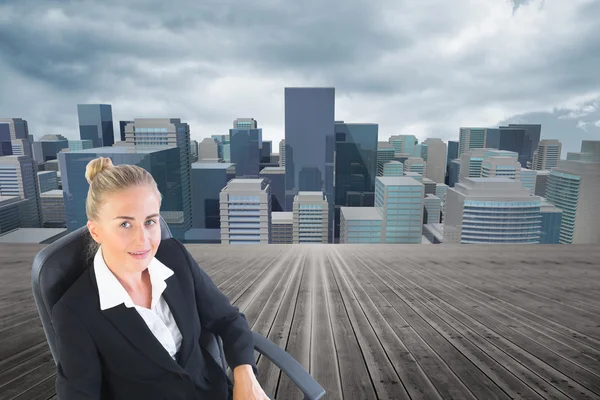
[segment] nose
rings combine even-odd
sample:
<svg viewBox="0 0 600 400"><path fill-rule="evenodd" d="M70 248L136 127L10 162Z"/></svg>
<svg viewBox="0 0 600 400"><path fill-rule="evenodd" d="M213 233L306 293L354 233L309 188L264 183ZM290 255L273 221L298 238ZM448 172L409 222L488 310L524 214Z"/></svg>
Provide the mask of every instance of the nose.
<svg viewBox="0 0 600 400"><path fill-rule="evenodd" d="M134 240L136 245L142 247L147 243L147 240L149 233L145 227L143 226L141 227L137 227L135 230L134 237L135 235Z"/></svg>

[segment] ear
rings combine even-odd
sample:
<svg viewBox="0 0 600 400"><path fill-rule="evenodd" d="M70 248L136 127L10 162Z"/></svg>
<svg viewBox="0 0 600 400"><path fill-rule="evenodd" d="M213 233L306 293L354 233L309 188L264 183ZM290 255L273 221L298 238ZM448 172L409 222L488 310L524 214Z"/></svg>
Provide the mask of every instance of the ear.
<svg viewBox="0 0 600 400"><path fill-rule="evenodd" d="M93 221L89 220L88 219L87 226L88 230L92 238L99 244L100 244L100 238L98 232L98 228L94 223Z"/></svg>

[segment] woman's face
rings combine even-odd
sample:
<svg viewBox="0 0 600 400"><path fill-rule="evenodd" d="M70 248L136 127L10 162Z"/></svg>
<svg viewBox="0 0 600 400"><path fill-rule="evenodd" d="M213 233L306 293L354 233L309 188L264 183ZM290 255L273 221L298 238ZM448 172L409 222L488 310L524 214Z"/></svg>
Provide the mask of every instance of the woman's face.
<svg viewBox="0 0 600 400"><path fill-rule="evenodd" d="M146 269L152 259L155 255L161 240L161 233L159 217L160 201L153 187L145 185L130 188L116 193L108 194L100 208L98 217L99 221L88 221L88 228L94 240L102 245L102 254L106 263L111 269L126 272L140 272Z"/></svg>

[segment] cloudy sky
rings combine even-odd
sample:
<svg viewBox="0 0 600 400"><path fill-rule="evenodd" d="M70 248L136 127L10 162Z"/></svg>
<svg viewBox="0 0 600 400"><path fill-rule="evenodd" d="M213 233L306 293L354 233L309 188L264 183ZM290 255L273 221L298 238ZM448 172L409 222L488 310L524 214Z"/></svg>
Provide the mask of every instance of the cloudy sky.
<svg viewBox="0 0 600 400"><path fill-rule="evenodd" d="M76 103L111 103L117 131L119 120L140 117L180 117L191 125L193 140L227 132L236 117L255 117L263 129L263 139L278 141L284 136L284 86L332 86L336 88L336 120L379 123L380 141L394 134L412 133L423 139L430 137L457 140L459 126L493 126L505 122L543 123L542 137L563 140L563 151L578 151L581 139L600 139L600 0L303 0L265 0L243 1L221 0L150 0L104 1L0 0L0 117L20 117L29 120L30 131L36 138L46 134L60 134L72 139L78 138Z"/></svg>

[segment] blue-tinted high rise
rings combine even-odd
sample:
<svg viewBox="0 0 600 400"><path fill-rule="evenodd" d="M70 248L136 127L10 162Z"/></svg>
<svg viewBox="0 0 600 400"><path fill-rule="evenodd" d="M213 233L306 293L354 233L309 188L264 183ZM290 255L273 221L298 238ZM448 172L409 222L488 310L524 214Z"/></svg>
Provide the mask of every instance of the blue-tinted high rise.
<svg viewBox="0 0 600 400"><path fill-rule="evenodd" d="M523 142L522 153L518 153L522 156L518 159L521 163L522 167L529 168L528 163L532 163L534 154L537 149L540 140L541 134L541 124L509 124L508 127L515 129L515 128L524 130L525 134Z"/></svg>
<svg viewBox="0 0 600 400"><path fill-rule="evenodd" d="M192 192L192 202L193 228L198 229L220 229L220 222L219 195L221 191L231 179L235 178L235 166L230 163L221 163L197 162L192 164L191 168Z"/></svg>
<svg viewBox="0 0 600 400"><path fill-rule="evenodd" d="M339 121L335 126L336 142L335 181L335 229L334 233L335 243L340 237L340 211L341 207L355 206L360 207L374 207L374 199L375 181L377 173L378 124L344 123ZM350 200L349 195L353 198L364 200L356 204Z"/></svg>
<svg viewBox="0 0 600 400"><path fill-rule="evenodd" d="M285 211L292 211L294 198L298 191L324 191L328 202L329 218L328 224L329 234L329 242L333 242L333 221L334 197L333 186L335 131L334 127L335 93L335 88L285 88L285 156L286 168Z"/></svg>
<svg viewBox="0 0 600 400"><path fill-rule="evenodd" d="M112 110L111 105L101 104L78 104L77 106L79 123L80 139L85 140L92 140L95 147L112 146L114 143L114 130L112 116Z"/></svg>
<svg viewBox="0 0 600 400"><path fill-rule="evenodd" d="M563 211L549 202L543 200L540 210L542 218L541 225L540 244L560 244L560 235Z"/></svg>
<svg viewBox="0 0 600 400"><path fill-rule="evenodd" d="M181 187L182 183L180 153L178 147L165 147L158 149L137 149L129 147L103 147L71 152L62 152L58 154L62 179L66 216L66 225L69 233L88 223L85 208L85 200L88 194L89 186L84 174L87 164L93 159L100 157L107 157L111 159L114 165L126 164L137 165L147 170L154 178L163 197L161 208L161 214L181 214L184 208L184 204ZM181 229L171 229L174 237L183 240L185 231Z"/></svg>
<svg viewBox="0 0 600 400"><path fill-rule="evenodd" d="M12 155L12 144L10 132L10 127L8 123L0 123L0 156L5 156Z"/></svg>
<svg viewBox="0 0 600 400"><path fill-rule="evenodd" d="M260 148L262 136L262 129L230 129L229 133L230 139L230 151L231 163L235 164L237 178L258 178L260 159Z"/></svg>
<svg viewBox="0 0 600 400"><path fill-rule="evenodd" d="M32 147L34 160L39 164L42 164L48 161L57 159L57 154L63 149L69 148L69 143L67 139L61 135L44 135L38 141L34 141Z"/></svg>

